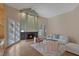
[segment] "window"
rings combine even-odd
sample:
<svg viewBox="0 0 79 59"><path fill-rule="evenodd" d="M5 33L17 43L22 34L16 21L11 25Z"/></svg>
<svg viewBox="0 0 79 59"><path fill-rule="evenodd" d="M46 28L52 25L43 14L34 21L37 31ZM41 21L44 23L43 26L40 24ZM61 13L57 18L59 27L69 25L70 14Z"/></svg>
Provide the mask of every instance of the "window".
<svg viewBox="0 0 79 59"><path fill-rule="evenodd" d="M21 30L24 30L26 32L36 32L38 29L38 25L37 16L38 16L36 12L34 10L30 9L24 9L22 15L24 12L24 10L26 15L25 15L20 19L22 19L21 22Z"/></svg>

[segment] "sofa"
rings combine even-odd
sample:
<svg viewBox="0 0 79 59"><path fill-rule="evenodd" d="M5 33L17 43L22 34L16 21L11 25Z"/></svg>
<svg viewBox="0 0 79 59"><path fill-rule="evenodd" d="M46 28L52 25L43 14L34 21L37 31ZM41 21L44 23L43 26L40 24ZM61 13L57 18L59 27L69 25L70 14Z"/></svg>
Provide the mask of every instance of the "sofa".
<svg viewBox="0 0 79 59"><path fill-rule="evenodd" d="M79 44L73 43L71 42L65 45L66 46L65 50L66 48L66 51L73 53L77 55L79 55Z"/></svg>
<svg viewBox="0 0 79 59"><path fill-rule="evenodd" d="M64 44L64 45L68 43L69 41L69 37L64 35L58 34L52 34L52 35L47 37L46 39L56 40L60 42L58 43Z"/></svg>

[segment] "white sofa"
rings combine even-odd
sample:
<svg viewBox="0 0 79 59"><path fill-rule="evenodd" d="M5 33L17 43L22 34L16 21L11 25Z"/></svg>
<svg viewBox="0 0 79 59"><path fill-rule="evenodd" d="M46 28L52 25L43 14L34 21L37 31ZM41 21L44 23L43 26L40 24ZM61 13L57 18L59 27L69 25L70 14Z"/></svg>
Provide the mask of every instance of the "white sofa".
<svg viewBox="0 0 79 59"><path fill-rule="evenodd" d="M58 34L53 34L51 35L46 37L46 39L58 40L60 42L64 44L67 44L69 42L69 38L66 36Z"/></svg>
<svg viewBox="0 0 79 59"><path fill-rule="evenodd" d="M61 44L60 47L62 47L63 52L64 51L68 51L75 54L79 55L79 44L74 43L70 42L69 43L69 38L68 37L63 35L59 35L59 39L58 40L60 43ZM54 38L56 37L54 36L53 34ZM65 50L63 50L63 49L64 49Z"/></svg>
<svg viewBox="0 0 79 59"><path fill-rule="evenodd" d="M53 40L58 40L59 42L60 43L64 45L68 43L69 41L69 40L68 36L66 36L58 34L53 34L52 37Z"/></svg>
<svg viewBox="0 0 79 59"><path fill-rule="evenodd" d="M79 44L73 43L69 43L65 45L66 47L66 51L68 51L75 54L79 55Z"/></svg>

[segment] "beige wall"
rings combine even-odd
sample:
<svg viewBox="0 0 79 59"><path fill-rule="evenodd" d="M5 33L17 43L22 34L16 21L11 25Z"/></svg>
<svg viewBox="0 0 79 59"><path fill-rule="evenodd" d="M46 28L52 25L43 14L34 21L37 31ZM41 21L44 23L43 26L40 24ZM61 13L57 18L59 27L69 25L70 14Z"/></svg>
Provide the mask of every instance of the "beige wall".
<svg viewBox="0 0 79 59"><path fill-rule="evenodd" d="M79 5L77 8L70 12L65 13L61 15L56 16L49 19L48 20L47 28L48 26L47 31L48 29L47 33L48 35L56 33L61 34L63 34L70 37L71 39L71 41L79 43Z"/></svg>
<svg viewBox="0 0 79 59"><path fill-rule="evenodd" d="M19 13L20 12L16 9L8 6L6 6L6 10L7 14L6 12L7 18L9 18L13 19L17 21L20 20Z"/></svg>
<svg viewBox="0 0 79 59"><path fill-rule="evenodd" d="M40 17L39 15L38 20L39 24L42 24L47 25L47 19L43 17Z"/></svg>

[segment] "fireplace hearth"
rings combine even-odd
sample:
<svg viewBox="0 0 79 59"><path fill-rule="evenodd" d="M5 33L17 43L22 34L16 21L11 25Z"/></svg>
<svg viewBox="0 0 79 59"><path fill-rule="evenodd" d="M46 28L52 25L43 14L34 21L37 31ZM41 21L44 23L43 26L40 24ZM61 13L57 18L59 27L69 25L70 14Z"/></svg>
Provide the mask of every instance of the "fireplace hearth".
<svg viewBox="0 0 79 59"><path fill-rule="evenodd" d="M27 39L34 39L34 37L38 37L38 32L21 32L21 38L22 40Z"/></svg>

